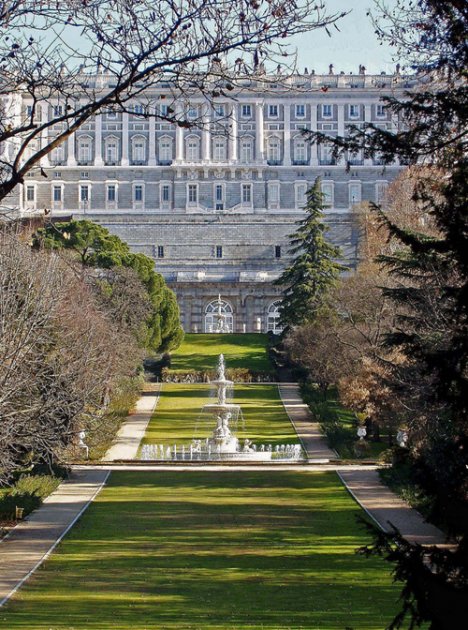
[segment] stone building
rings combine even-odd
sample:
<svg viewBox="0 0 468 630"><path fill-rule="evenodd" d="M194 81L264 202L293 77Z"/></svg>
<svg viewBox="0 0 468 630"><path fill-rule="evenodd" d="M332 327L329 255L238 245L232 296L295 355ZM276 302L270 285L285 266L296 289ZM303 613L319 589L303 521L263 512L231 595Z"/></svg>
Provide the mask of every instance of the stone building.
<svg viewBox="0 0 468 630"><path fill-rule="evenodd" d="M42 164L48 179L32 171L18 193L18 203L25 214L46 208L55 216L72 214L77 218L86 217L98 222L128 242L134 251L148 254L178 296L184 330L198 332L212 330L218 293L233 331L277 330L279 289L272 284L288 261L288 236L302 216L306 190L320 175L330 239L340 246L350 267L355 263L358 231L350 208L364 199L378 202L401 168L400 164L384 165L358 154L336 163L328 146L307 143L301 129L320 130L331 136L345 135L347 126L371 122L389 130L396 126L380 97L410 87L407 77L361 74L296 75L277 83L270 76L267 83L245 79L245 85L228 98L217 98L213 104L195 96L187 105L173 99L169 85L162 85L133 104L130 114L108 110L78 130L66 144L55 149ZM166 114L172 105L194 125L186 128L172 124L151 114ZM62 105L44 105L38 116L54 116ZM17 107L24 113L31 105L25 95ZM105 87L105 75L93 79Z"/></svg>

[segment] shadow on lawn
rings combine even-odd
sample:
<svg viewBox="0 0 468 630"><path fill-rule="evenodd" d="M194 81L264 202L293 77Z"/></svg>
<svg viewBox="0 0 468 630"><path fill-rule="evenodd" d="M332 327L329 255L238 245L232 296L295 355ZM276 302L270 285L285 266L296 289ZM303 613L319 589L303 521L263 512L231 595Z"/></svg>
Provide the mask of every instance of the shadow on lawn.
<svg viewBox="0 0 468 630"><path fill-rule="evenodd" d="M359 511L332 473L296 473L226 472L216 475L201 471L188 473L114 473L107 487L40 574L29 583L22 597L0 613L0 629L108 630L237 629L285 630L289 628L379 630L392 618L397 593L382 561L355 555L354 548L367 542L367 533L357 527L354 516Z"/></svg>

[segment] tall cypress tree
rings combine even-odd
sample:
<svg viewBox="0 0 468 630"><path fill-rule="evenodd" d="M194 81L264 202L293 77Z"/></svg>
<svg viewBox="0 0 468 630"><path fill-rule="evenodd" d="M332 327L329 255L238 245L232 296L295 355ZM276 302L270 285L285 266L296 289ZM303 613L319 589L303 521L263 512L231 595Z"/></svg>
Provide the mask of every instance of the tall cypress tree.
<svg viewBox="0 0 468 630"><path fill-rule="evenodd" d="M325 235L328 229L323 220L323 194L321 190L320 178L316 178L314 185L307 191L306 216L297 222L298 228L290 237L290 252L294 257L292 262L277 280L276 284L283 287L283 295L280 311L280 322L285 330L312 321L318 309L323 303L324 298L330 288L335 285L340 273L346 268L336 261L340 256L340 249L328 242Z"/></svg>

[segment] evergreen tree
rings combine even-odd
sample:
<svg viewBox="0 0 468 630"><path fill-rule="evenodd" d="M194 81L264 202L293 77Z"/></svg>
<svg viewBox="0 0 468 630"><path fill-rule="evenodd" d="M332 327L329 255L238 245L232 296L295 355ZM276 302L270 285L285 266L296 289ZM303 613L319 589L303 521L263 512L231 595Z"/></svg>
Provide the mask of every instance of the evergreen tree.
<svg viewBox="0 0 468 630"><path fill-rule="evenodd" d="M180 315L175 295L166 285L162 276L154 270L154 261L145 255L132 253L127 243L118 237L109 233L107 229L88 220L78 221L73 220L68 222L48 224L37 232L34 238L35 247L43 246L49 249L66 249L72 251L83 265L103 269L109 269L121 267L133 269L147 291L152 310L146 321L145 346L149 352L160 352L172 350L178 347L183 337L183 331L180 325Z"/></svg>
<svg viewBox="0 0 468 630"><path fill-rule="evenodd" d="M340 250L328 242L325 236L327 229L323 221L323 194L321 190L320 180L318 177L313 186L307 191L306 217L297 222L298 228L290 237L290 253L295 256L292 262L277 280L276 284L283 287L283 296L280 311L280 322L285 330L312 321L317 310L321 305L328 290L335 285L339 275L345 268L335 260L340 257Z"/></svg>
<svg viewBox="0 0 468 630"><path fill-rule="evenodd" d="M402 593L404 609L391 624L391 628L402 628L406 614L410 617L410 628L429 620L431 630L460 628L466 626L466 603L468 599L468 182L468 48L467 44L468 6L465 0L399 0L390 12L378 1L384 18L378 32L397 46L414 71L413 88L406 91L403 98L385 98L386 104L400 125L397 133L370 125L352 130L349 137L337 139L334 153L363 149L368 156L377 153L389 164L396 156L405 164L426 165L414 201L423 205L440 232L436 236L402 228L389 219L382 208L375 208L399 247L394 253L380 259L396 280L395 285L384 289L385 295L393 301L399 313L396 330L387 339L388 345L400 352L404 359L391 367L387 385L406 407L410 442L409 458L418 481L433 500L433 512L457 537L456 550L418 549L410 554L397 535L391 536L394 544L387 542L387 554L379 543L374 549L396 564L395 577L405 583ZM457 625L441 611L449 596L453 610L465 610ZM309 133L315 141L327 140L319 134Z"/></svg>

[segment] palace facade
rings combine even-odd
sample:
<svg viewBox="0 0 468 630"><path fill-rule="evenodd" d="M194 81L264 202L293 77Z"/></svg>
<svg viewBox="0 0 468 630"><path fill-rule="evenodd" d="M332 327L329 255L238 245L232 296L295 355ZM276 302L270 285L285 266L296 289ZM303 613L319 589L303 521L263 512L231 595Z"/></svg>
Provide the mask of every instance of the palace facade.
<svg viewBox="0 0 468 630"><path fill-rule="evenodd" d="M149 255L178 297L184 330L193 332L212 331L216 316L218 293L232 331L277 331L279 289L273 283L288 262L288 237L295 229L295 223L303 216L306 190L320 175L330 239L342 248L343 258L351 267L356 263L358 230L351 207L365 200L380 202L387 186L402 168L399 164L386 165L358 154L336 162L327 146L307 143L302 129L319 130L331 136L345 135L347 126L369 122L393 131L397 125L380 98L411 87L407 78L400 76L357 74L297 75L277 82L270 76L267 83L245 79L245 86L228 98L217 98L210 104L195 95L187 106L173 99L169 86L162 84L133 104L130 113L110 111L95 117L40 163L48 178L44 178L38 169L29 173L15 200L24 214L45 209L57 217L63 215L92 219L127 241L134 251ZM158 118L155 114L167 115L169 107L176 107L192 126L179 126ZM47 103L38 112L39 119L59 114L61 105ZM26 95L15 105L18 115L27 115L30 104ZM95 77L105 87L106 76ZM51 135L60 131L60 126L49 129Z"/></svg>

